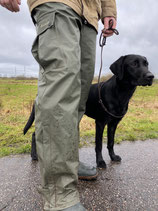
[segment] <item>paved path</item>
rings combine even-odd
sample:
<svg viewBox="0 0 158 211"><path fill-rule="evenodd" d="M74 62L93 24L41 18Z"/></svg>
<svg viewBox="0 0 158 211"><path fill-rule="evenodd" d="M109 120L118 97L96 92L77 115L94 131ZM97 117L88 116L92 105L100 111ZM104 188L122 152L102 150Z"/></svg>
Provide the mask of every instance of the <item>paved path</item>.
<svg viewBox="0 0 158 211"><path fill-rule="evenodd" d="M106 147L104 147L104 157L107 164L107 170L99 170L99 175L97 180L92 182L80 181L79 182L78 186L82 203L90 211L158 211L158 140L149 140L147 141L127 142L123 142L119 145L115 145L115 150L122 158L122 162L118 164L111 162L107 153ZM38 162L32 162L29 155L19 155L17 156L5 157L0 159L0 211L22 211L26 210L31 211L42 211L42 200L36 189L36 188L40 182L39 175ZM93 147L89 147L80 149L80 157L82 161L95 165L95 155Z"/></svg>

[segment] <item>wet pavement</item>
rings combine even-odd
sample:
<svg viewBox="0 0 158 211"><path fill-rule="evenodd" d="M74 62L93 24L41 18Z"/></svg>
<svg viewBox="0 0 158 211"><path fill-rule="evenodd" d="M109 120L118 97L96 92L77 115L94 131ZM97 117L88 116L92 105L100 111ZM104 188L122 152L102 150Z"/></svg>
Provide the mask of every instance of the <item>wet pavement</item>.
<svg viewBox="0 0 158 211"><path fill-rule="evenodd" d="M115 145L115 152L122 157L122 163L117 163L111 162L107 152L106 146L104 146L103 154L108 168L104 170L98 169L98 179L95 181L79 181L78 187L80 194L81 201L89 211L158 211L158 140L146 140L148 141L123 142L119 145ZM37 187L40 181L38 162L32 162L30 156L31 155L17 155L1 158L0 161L0 211L22 211L26 210L31 211L42 211L42 200L37 191ZM80 148L80 160L95 166L95 156L94 147Z"/></svg>

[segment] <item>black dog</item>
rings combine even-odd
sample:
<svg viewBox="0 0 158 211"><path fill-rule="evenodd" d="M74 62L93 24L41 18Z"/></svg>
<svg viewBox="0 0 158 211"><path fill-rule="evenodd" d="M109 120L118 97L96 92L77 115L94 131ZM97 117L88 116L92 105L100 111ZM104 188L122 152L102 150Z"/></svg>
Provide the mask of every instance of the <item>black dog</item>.
<svg viewBox="0 0 158 211"><path fill-rule="evenodd" d="M146 58L139 55L128 55L121 57L110 66L110 68L114 75L108 81L100 83L100 95L98 89L98 84L93 84L90 89L89 96L86 105L86 110L85 114L91 118L95 119L96 125L96 135L95 140L96 146L95 151L96 149L96 158L97 166L102 168L106 168L106 164L102 156L102 143L103 133L106 123L107 125L108 141L107 146L111 160L114 161L121 161L121 156L115 155L114 150L114 137L117 126L127 111L130 98L131 98L137 86L148 86L152 85L152 82L154 77L152 73L148 69L148 62ZM32 123L34 119L34 107L29 120L26 126L25 125L24 133L26 133ZM35 139L33 139L34 145L35 143ZM100 100L99 95L101 98Z"/></svg>
<svg viewBox="0 0 158 211"><path fill-rule="evenodd" d="M102 106L99 102L98 84L92 85L89 94L88 100L86 106L86 110L85 114L90 117L96 120L96 135L95 140L96 146L95 151L96 149L96 158L97 166L100 167L105 168L106 166L102 156L102 141L103 133L106 123L107 125L107 131L108 141L107 146L111 160L114 161L121 161L120 156L114 154L114 137L117 126L127 111L130 98L131 98L137 86L142 86L151 85L154 77L152 73L148 69L148 63L146 58L138 55L128 55L121 57L110 66L111 71L113 72L114 76L107 81L102 83L100 93L103 104Z"/></svg>

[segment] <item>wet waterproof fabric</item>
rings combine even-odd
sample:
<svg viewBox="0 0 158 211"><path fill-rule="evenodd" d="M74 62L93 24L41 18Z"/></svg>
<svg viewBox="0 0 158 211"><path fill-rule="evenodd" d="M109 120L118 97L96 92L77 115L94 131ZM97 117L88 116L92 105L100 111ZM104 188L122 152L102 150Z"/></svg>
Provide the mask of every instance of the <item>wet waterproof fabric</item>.
<svg viewBox="0 0 158 211"><path fill-rule="evenodd" d="M79 195L77 190L79 157L78 155L79 133L79 124L84 112L90 86L94 73L96 38L96 30L90 25L85 25L80 16L76 13L68 6L64 4L51 2L36 7L34 15L36 22L37 36L33 44L32 52L40 67L38 85L38 96L35 107L35 121L36 137L37 151L39 159L41 176L42 180L40 191L43 196L45 202L44 209L50 211L59 210L76 205L79 201Z"/></svg>
<svg viewBox="0 0 158 211"><path fill-rule="evenodd" d="M104 17L111 16L116 18L117 14L116 9L116 4L115 0L27 0L30 12L32 12L33 9L39 5L48 2L58 2L63 3L71 7L78 15L82 16L91 24L96 28L97 31L98 27L98 21L101 17L102 21Z"/></svg>

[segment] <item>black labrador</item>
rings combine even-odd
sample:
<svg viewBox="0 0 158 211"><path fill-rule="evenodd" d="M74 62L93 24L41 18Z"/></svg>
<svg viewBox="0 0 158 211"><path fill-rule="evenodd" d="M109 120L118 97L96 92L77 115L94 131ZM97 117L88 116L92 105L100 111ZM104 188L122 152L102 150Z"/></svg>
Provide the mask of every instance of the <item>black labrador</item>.
<svg viewBox="0 0 158 211"><path fill-rule="evenodd" d="M103 132L106 124L107 126L107 131L108 139L107 146L111 160L114 161L121 161L121 156L114 154L114 138L116 129L118 124L126 113L128 108L129 101L135 91L137 86L151 86L153 81L154 76L148 69L148 62L146 58L139 55L135 55L131 54L131 55L122 56L109 67L114 75L106 82L101 82L98 90L98 84L91 85L90 91L86 105L86 109L85 114L91 118L95 119L96 127L95 145L96 144L95 150L96 152L96 158L97 166L101 168L106 168L106 164L102 156L102 146ZM24 134L25 134L34 121L34 106L29 120L24 129ZM33 133L32 146L32 159L37 158L35 147L35 133Z"/></svg>

